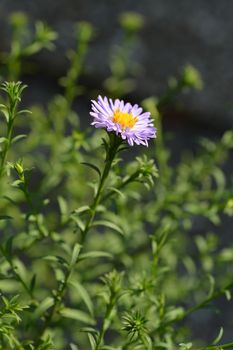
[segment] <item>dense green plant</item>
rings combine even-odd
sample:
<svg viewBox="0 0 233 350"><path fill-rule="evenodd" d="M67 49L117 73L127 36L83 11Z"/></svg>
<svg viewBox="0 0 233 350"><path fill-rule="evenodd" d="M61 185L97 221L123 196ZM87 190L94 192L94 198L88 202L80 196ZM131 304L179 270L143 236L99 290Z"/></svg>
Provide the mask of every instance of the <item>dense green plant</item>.
<svg viewBox="0 0 233 350"><path fill-rule="evenodd" d="M203 345L203 336L194 338L189 317L198 310L214 305L217 298L230 298L233 285L233 246L224 246L215 228L221 226L223 215L233 215L233 192L232 181L226 178L222 166L229 158L229 153L233 146L233 131L226 131L218 142L202 139L198 151L188 154L184 152L176 166L171 165L171 156L166 144L162 128L163 109L179 93L190 88L200 88L202 84L199 74L192 66L186 66L178 79L172 79L165 95L160 98L148 97L141 104L152 113L158 136L148 149L141 147L130 148L115 135L101 130L81 130L79 118L73 106L76 96L86 92L78 83L85 64L85 57L94 33L92 26L85 22L78 23L74 30L77 44L75 50L69 53L70 66L66 76L59 80L64 92L54 97L45 108L35 105L28 107L30 111L21 108L26 86L17 80L22 75L23 60L43 48L54 48L53 42L57 34L41 23L37 23L34 36L30 34L25 15L18 13L11 16L13 34L11 52L2 54L1 66L0 175L0 349L38 350L59 349L125 350L129 349L208 350L233 348L233 342L220 345L224 330L213 329L213 336L208 345ZM122 45L110 54L110 77L102 84L112 97L123 96L136 86L136 80L128 76L131 51L144 20L137 14L128 13L120 18L122 33ZM204 229L197 235L192 233L196 218L211 222L211 232Z"/></svg>

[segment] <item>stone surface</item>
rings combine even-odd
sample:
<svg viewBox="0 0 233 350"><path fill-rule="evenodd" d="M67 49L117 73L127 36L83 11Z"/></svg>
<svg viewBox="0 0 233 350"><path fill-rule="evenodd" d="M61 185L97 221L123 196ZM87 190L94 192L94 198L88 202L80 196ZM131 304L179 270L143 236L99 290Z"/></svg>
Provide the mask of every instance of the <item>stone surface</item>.
<svg viewBox="0 0 233 350"><path fill-rule="evenodd" d="M124 11L138 11L144 15L146 23L141 35L141 42L135 55L136 59L143 65L144 71L139 81L137 93L142 98L149 95L160 94L164 91L167 80L171 75L176 75L184 64L189 63L198 68L202 74L205 85L204 92L195 92L190 95L181 99L185 109L192 112L209 123L226 127L233 127L233 108L232 93L233 71L232 67L233 47L233 23L232 19L233 9L233 2L225 0L190 1L184 0L145 0L141 1L129 0L120 1L112 0L69 0L58 0L54 1L40 0L0 0L0 35L1 49L7 46L8 31L6 24L6 18L9 13L17 10L24 11L30 16L32 21L36 19L44 20L59 32L58 51L55 55L45 53L38 57L45 73L58 75L64 72L66 61L64 57L64 50L73 44L72 38L73 22L80 20L88 20L99 30L92 46L88 61L93 79L92 84L98 86L98 82L108 75L107 57L111 44L116 43L119 36L119 28L117 22L118 15Z"/></svg>

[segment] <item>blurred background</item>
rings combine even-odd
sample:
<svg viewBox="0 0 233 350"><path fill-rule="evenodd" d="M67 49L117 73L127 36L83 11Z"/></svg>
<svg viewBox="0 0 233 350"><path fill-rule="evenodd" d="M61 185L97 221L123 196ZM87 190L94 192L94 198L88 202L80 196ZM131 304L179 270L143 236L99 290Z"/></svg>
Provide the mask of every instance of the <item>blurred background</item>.
<svg viewBox="0 0 233 350"><path fill-rule="evenodd" d="M59 33L56 54L44 52L35 58L40 64L40 75L52 80L58 76L62 76L66 70L67 62L65 55L66 50L74 45L73 24L77 21L83 20L91 22L97 31L88 55L88 71L83 78L86 86L99 87L101 82L109 75L109 53L112 46L121 43L121 29L119 25L119 17L123 12L133 11L143 15L143 25L139 32L139 38L134 48L133 63L139 64L142 70L138 73L136 95L141 98L151 95L161 95L165 90L168 78L179 73L180 69L186 64L191 64L199 70L203 78L204 84L204 89L203 93L196 92L182 99L185 117L205 123L205 128L217 127L222 128L233 127L233 109L231 92L233 80L232 62L233 48L232 36L233 30L232 16L233 12L233 3L226 0L192 1L181 0L177 3L171 0L149 0L139 1L127 0L123 1L107 0L96 1L92 0L59 0L55 1L37 0L32 1L28 0L0 0L0 28L1 50L9 50L9 27L7 23L7 18L13 11L23 11L28 15L32 25L35 20L43 20Z"/></svg>
<svg viewBox="0 0 233 350"><path fill-rule="evenodd" d="M24 76L20 78L30 86L26 93L25 105L35 102L45 105L54 93L59 91L58 78L65 75L69 64L65 51L75 46L75 35L74 24L78 21L88 21L94 26L94 33L86 59L86 68L79 80L84 92L76 101L82 127L89 125L89 100L100 92L127 98L132 102L138 103L149 96L164 96L168 86L175 85L174 76L180 76L184 66L191 65L201 73L202 81L197 79L197 89L188 94L183 93L174 99L169 100L164 112L164 128L168 135L167 140L174 156L174 163L182 149L195 149L197 139L204 135L217 140L226 129L233 128L233 104L232 95L233 73L232 67L233 49L232 37L233 33L233 2L212 0L203 1L145 0L141 1L129 0L120 1L110 0L58 0L54 1L40 0L0 0L0 52L10 52L11 29L9 23L9 16L16 11L24 12L28 16L29 26L33 33L35 20L45 21L58 35L55 52L44 50L23 61ZM203 339L211 337L212 330L223 324L230 326L225 328L225 341L232 341L232 312L227 302L221 301L218 308L226 310L221 317L205 310L192 317L192 327L197 334L203 333ZM219 230L223 244L232 241L232 223L229 219ZM124 74L127 67L130 77L124 80L123 87L114 80L114 76ZM211 228L210 224L197 221L194 234ZM129 62L121 67L121 57L129 49ZM232 164L228 164L226 170L230 176L232 172ZM112 56L112 65L108 65ZM131 12L130 17L124 14ZM137 33L132 37L132 32Z"/></svg>

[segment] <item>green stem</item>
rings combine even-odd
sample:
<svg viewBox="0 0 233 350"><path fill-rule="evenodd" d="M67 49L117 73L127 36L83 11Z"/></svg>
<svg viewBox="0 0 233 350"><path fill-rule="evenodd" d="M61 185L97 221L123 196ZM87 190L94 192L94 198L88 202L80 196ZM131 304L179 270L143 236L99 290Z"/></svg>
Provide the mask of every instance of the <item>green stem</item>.
<svg viewBox="0 0 233 350"><path fill-rule="evenodd" d="M110 140L109 151L107 154L106 158L105 167L101 176L97 192L93 202L93 205L91 207L91 214L82 233L82 244L84 243L87 233L95 217L96 211L96 209L100 200L101 195L104 184L107 178L112 165L112 163L119 148L122 142L118 137L114 135L110 135ZM106 310L104 318L100 332L96 343L95 350L99 350L101 344L103 340L105 332L107 328L106 326L106 322L108 322L109 318L115 303L114 302L114 298L112 295L111 298Z"/></svg>
<svg viewBox="0 0 233 350"><path fill-rule="evenodd" d="M31 209L31 213L29 211L29 215L30 214L34 215L35 219L36 228L37 228L40 235L40 236L33 241L28 245L27 244L26 249L30 249L30 247L35 243L33 242L37 242L45 237L47 237L41 228L40 225L38 217L38 211L34 205L30 193L28 189L28 185L26 180L24 178L23 187L23 192L26 200L28 204L30 209Z"/></svg>
<svg viewBox="0 0 233 350"><path fill-rule="evenodd" d="M120 190L121 190L130 183L135 181L138 177L140 173L140 170L136 170L133 174L124 181L115 189ZM110 191L102 197L101 202L103 202L107 200L109 198L114 194L117 193L113 190Z"/></svg>
<svg viewBox="0 0 233 350"><path fill-rule="evenodd" d="M110 135L110 143L106 157L105 167L101 176L97 192L94 198L93 203L91 206L91 212L84 229L82 232L81 243L83 245L85 241L88 232L95 217L97 207L99 203L103 187L106 180L110 171L112 164L118 149L122 142L116 135ZM35 344L38 345L41 338L44 334L46 330L49 326L56 311L58 306L60 305L65 293L67 286L68 281L73 270L68 268L64 279L60 285L54 298L54 303L49 312L46 317L45 315L45 320L43 326L38 334Z"/></svg>
<svg viewBox="0 0 233 350"><path fill-rule="evenodd" d="M34 296L30 289L21 277L15 270L15 267L13 261L7 255L2 247L0 245L0 250L2 254L5 258L9 264L16 278L21 284L27 293L31 298L32 299L34 299Z"/></svg>
<svg viewBox="0 0 233 350"><path fill-rule="evenodd" d="M189 309L183 314L182 319L186 317L192 313L198 310L203 308L205 306L212 301L216 299L220 296L226 292L226 290L233 288L233 282L232 282L228 284L228 285L221 289L217 291L211 296L207 298L203 301L196 305L195 305Z"/></svg>
<svg viewBox="0 0 233 350"><path fill-rule="evenodd" d="M7 154L11 145L12 139L13 130L13 126L16 115L16 111L18 100L12 100L12 98L9 98L9 107L8 111L9 111L7 126L7 133L6 137L7 141L5 142L5 146L3 150L1 155L0 170L0 178L2 177L4 170L6 159Z"/></svg>
<svg viewBox="0 0 233 350"><path fill-rule="evenodd" d="M228 290L232 288L233 288L233 282L231 282L223 288L222 288L218 290L209 297L207 298L203 301L195 305L182 314L178 319L176 319L169 321L163 323L162 325L163 327L168 325L176 321L180 321L184 319L191 314L196 311L200 310L212 301L216 299L222 295ZM202 348L205 349L207 348Z"/></svg>
<svg viewBox="0 0 233 350"><path fill-rule="evenodd" d="M0 179L2 176L4 171L4 167L6 159L7 154L11 144L13 129L13 121L10 120L7 126L7 136L6 134L7 141L5 142L5 146L3 151L2 154L0 166Z"/></svg>
<svg viewBox="0 0 233 350"><path fill-rule="evenodd" d="M111 313L115 304L114 299L114 297L111 297L111 299L106 309L103 322L98 336L95 348L95 350L99 350L99 349L101 345L107 328L106 324L109 320Z"/></svg>
<svg viewBox="0 0 233 350"><path fill-rule="evenodd" d="M139 338L141 341L145 350L149 350L149 345L145 338L141 332L139 334Z"/></svg>
<svg viewBox="0 0 233 350"><path fill-rule="evenodd" d="M12 333L10 337L13 342L17 348L17 349L21 350L25 350L25 349L13 334Z"/></svg>
<svg viewBox="0 0 233 350"><path fill-rule="evenodd" d="M49 326L55 313L57 308L60 304L64 296L68 281L70 276L72 272L72 269L68 269L64 279L59 286L59 287L54 298L54 303L51 308L49 312L45 317L44 323L40 331L37 336L35 343L36 347L37 345L38 347L40 340Z"/></svg>
<svg viewBox="0 0 233 350"><path fill-rule="evenodd" d="M85 227L82 232L81 243L82 246L85 242L86 236L91 226L96 214L96 210L99 203L104 184L107 178L117 151L122 142L120 138L119 138L115 135L110 135L110 143L108 152L106 158L105 166L102 174L100 178L99 185L92 205L91 206L90 210L90 214L85 226Z"/></svg>

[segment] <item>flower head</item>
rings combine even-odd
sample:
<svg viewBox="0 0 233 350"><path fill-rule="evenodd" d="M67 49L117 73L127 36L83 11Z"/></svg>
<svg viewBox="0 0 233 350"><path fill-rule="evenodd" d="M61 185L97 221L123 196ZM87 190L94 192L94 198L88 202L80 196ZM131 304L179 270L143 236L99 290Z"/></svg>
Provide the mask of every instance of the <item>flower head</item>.
<svg viewBox="0 0 233 350"><path fill-rule="evenodd" d="M124 140L126 140L131 146L135 143L138 144L142 144L148 147L148 140L156 137L156 130L153 125L149 112L143 112L142 108L137 105L138 104L133 105L129 103L124 103L124 101L119 99L113 100L106 97L102 98L101 96L98 96L98 101L92 100L92 103L90 115L93 117L93 121L91 124L98 128L105 128L109 132L114 132L118 135Z"/></svg>

